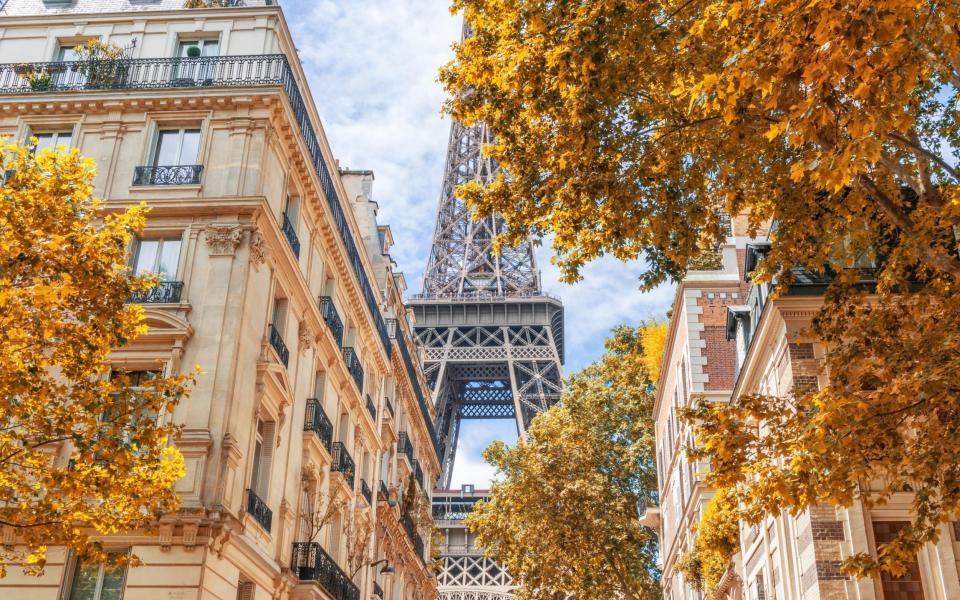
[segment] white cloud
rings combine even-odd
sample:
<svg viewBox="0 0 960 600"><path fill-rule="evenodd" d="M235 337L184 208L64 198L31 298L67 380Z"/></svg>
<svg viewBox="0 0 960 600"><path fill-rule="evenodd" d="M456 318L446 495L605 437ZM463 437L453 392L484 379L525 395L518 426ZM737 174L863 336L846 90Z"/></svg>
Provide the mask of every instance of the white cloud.
<svg viewBox="0 0 960 600"><path fill-rule="evenodd" d="M450 44L460 36L460 18L449 13L447 0L284 0L283 6L331 145L342 166L375 171L374 195L380 206L379 220L392 226L397 244L392 252L414 292L418 291L430 244L441 181L449 124L439 112L445 94L437 80L437 69L452 58ZM672 299L672 290L667 286L645 295L636 290L640 263L624 264L608 257L586 267L584 281L572 286L559 283L558 271L549 262L549 251L545 248L538 251L544 289L561 296L565 304L567 373L578 369L601 355L603 339L612 327L621 323L635 323L652 315L663 316ZM493 472L478 455L495 435L505 434L500 422L481 426L464 423L456 474L464 483L484 484Z"/></svg>

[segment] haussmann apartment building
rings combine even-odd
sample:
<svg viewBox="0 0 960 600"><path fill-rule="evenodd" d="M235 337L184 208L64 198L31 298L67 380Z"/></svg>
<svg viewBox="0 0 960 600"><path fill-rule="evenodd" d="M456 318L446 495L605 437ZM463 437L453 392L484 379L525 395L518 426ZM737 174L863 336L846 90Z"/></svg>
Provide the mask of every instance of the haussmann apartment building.
<svg viewBox="0 0 960 600"><path fill-rule="evenodd" d="M402 296L405 284L389 255L393 239L389 227L377 223L372 172L340 169L325 136L281 8L273 1L243 0L218 8L184 8L184 0L0 0L0 135L75 148L97 162L95 190L109 212L145 201L150 208L146 229L131 247L131 267L159 274L163 282L134 301L144 305L150 332L114 352L113 367L131 372L177 374L203 367L192 393L168 418L184 427L177 444L186 462L186 475L175 487L183 501L178 513L163 516L154 535L128 533L103 540L110 552L135 553L145 564L120 570L83 562L53 546L43 577L25 577L14 567L0 583L2 600L308 600L428 600L436 597L436 580L430 568L430 496L439 467L431 414ZM94 70L77 69L75 47L94 39L122 50L122 58L99 63ZM2 544L16 545L15 531L3 530ZM62 448L56 460L67 462L70 448Z"/></svg>
<svg viewBox="0 0 960 600"><path fill-rule="evenodd" d="M690 585L676 567L679 558L692 546L695 534L691 527L697 523L713 492L702 480L709 467L707 460L691 465L683 449L693 444L691 429L677 417L677 409L699 401L724 401L744 395L786 395L818 389L828 381L821 368L823 346L804 335L821 304L828 280L811 272L796 272L796 280L780 297L770 297L771 283L751 285L751 273L769 249L768 237L748 238L746 217L732 219L725 242L716 253L706 253L678 286L672 309L662 373L655 404L657 459L661 507L647 512L646 523L659 526L664 600L702 600L708 596ZM745 600L950 600L959 599L960 521L944 526L938 543L926 545L904 577L854 580L840 573L841 560L856 553L875 551L877 544L890 540L911 517L909 493L897 493L887 505L869 508L858 502L850 507L818 506L795 516L785 513L752 527L741 523L740 548L713 594L714 599Z"/></svg>

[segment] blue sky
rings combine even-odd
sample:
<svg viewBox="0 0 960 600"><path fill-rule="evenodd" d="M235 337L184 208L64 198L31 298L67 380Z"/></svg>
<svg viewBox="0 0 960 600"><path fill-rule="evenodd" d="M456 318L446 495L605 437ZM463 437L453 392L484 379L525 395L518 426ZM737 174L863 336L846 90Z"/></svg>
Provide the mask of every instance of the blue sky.
<svg viewBox="0 0 960 600"><path fill-rule="evenodd" d="M411 293L419 292L439 196L443 163L450 121L439 112L445 94L437 81L437 69L452 58L450 44L460 36L460 18L449 13L447 0L283 0L282 4L331 146L342 167L375 171L374 197L380 206L379 221L391 225L396 243L391 253L408 280ZM549 248L540 248L538 259L545 290L562 297L566 312L566 373L576 371L601 355L605 336L618 323L634 323L651 316L663 316L672 300L672 289L668 285L645 295L639 292L637 278L642 266L605 258L585 268L583 281L572 286L559 283L557 270L549 263ZM453 486L463 483L487 484L493 471L481 461L480 453L493 439L516 440L516 429L511 421L474 421L463 424Z"/></svg>

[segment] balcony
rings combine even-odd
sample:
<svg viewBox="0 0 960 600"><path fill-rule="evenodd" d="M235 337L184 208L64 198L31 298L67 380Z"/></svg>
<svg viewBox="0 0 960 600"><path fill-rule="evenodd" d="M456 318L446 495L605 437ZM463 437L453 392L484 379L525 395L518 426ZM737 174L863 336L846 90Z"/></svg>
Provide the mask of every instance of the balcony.
<svg viewBox="0 0 960 600"><path fill-rule="evenodd" d="M402 523L407 535L414 547L417 556L423 561L424 559L424 543L416 528L410 515L405 513L402 518Z"/></svg>
<svg viewBox="0 0 960 600"><path fill-rule="evenodd" d="M351 490L354 488L355 476L355 463L342 442L334 442L332 449L332 457L331 471L342 473L341 474Z"/></svg>
<svg viewBox="0 0 960 600"><path fill-rule="evenodd" d="M203 165L170 165L168 166L140 166L135 168L132 186L188 185L198 185L200 181Z"/></svg>
<svg viewBox="0 0 960 600"><path fill-rule="evenodd" d="M328 165L310 118L309 112L286 56L281 54L184 58L120 59L98 67L100 76L91 81L81 72L76 62L0 63L0 94L36 94L127 89L251 87L277 86L282 89L289 101L295 121L333 217L334 225L345 247L348 261L354 273L386 355L390 357L392 349L384 320L379 310L378 298L368 277L337 192L332 174L338 170ZM31 84L28 73L54 72L60 73L41 88ZM179 77L185 64L203 73L203 77Z"/></svg>
<svg viewBox="0 0 960 600"><path fill-rule="evenodd" d="M379 480L378 495L378 501L388 501L390 496L389 491L386 484L383 480Z"/></svg>
<svg viewBox="0 0 960 600"><path fill-rule="evenodd" d="M132 293L127 302L138 304L179 303L183 286L183 281L161 281L154 286L147 290Z"/></svg>
<svg viewBox="0 0 960 600"><path fill-rule="evenodd" d="M396 341L408 376L429 434L434 450L438 457L442 456L429 409L417 375L417 369L409 351L407 345L407 338L402 334L402 330L398 330Z"/></svg>
<svg viewBox="0 0 960 600"><path fill-rule="evenodd" d="M426 490L424 483L423 473L422 468L418 460L412 460L412 468L415 479L420 486L422 490Z"/></svg>
<svg viewBox="0 0 960 600"><path fill-rule="evenodd" d="M369 486L365 480L361 478L360 481L360 492L363 497L366 501L368 506L371 506L373 501L372 491Z"/></svg>
<svg viewBox="0 0 960 600"><path fill-rule="evenodd" d="M274 325L270 323L269 328L269 342L271 346L284 366L288 366L289 356L289 351L286 346L280 333Z"/></svg>
<svg viewBox="0 0 960 600"><path fill-rule="evenodd" d="M295 256L299 259L300 247L300 243L296 234L295 228L285 212L282 217L282 230Z"/></svg>
<svg viewBox="0 0 960 600"><path fill-rule="evenodd" d="M336 342L337 348L342 347L343 343L344 326L331 297L327 296L320 297L320 310L324 321L327 325Z"/></svg>
<svg viewBox="0 0 960 600"><path fill-rule="evenodd" d="M406 432L401 432L398 437L397 447L398 455L406 457L411 466L414 461L413 456L414 454L412 442Z"/></svg>
<svg viewBox="0 0 960 600"><path fill-rule="evenodd" d="M314 581L335 600L360 600L360 590L318 543L294 543L291 567L300 581Z"/></svg>
<svg viewBox="0 0 960 600"><path fill-rule="evenodd" d="M348 371L352 377L356 385L359 392L363 393L363 388L364 372L362 366L355 350L350 347L344 347L343 352L344 360Z"/></svg>
<svg viewBox="0 0 960 600"><path fill-rule="evenodd" d="M326 415L320 403L317 399L307 399L306 415L304 425L304 431L311 431L316 434L320 441L322 446L330 453L332 449L332 444L333 428L332 424Z"/></svg>
<svg viewBox="0 0 960 600"><path fill-rule="evenodd" d="M372 400L369 395L366 395L366 408L372 419L374 423L376 423L377 417L377 410Z"/></svg>
<svg viewBox="0 0 960 600"><path fill-rule="evenodd" d="M272 511L263 500L262 501L252 489L247 489L247 504L246 511L268 534L271 530L272 524Z"/></svg>
<svg viewBox="0 0 960 600"><path fill-rule="evenodd" d="M387 411L387 415L391 418L395 418L395 413L394 408L389 398L385 397L384 402Z"/></svg>

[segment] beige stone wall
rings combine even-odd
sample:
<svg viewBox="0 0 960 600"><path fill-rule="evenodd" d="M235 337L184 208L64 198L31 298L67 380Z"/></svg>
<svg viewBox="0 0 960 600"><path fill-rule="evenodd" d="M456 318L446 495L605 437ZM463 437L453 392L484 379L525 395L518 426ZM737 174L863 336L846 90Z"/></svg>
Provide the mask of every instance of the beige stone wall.
<svg viewBox="0 0 960 600"><path fill-rule="evenodd" d="M399 433L407 433L425 475L424 496L428 498L439 466L413 385L425 385L417 367L412 383L395 347L388 357L368 307L283 90L277 86L195 87L183 89L80 91L0 95L0 134L25 139L39 131L71 131L75 147L97 162L96 193L105 199L107 212L144 201L151 209L143 239L161 238L181 241L175 279L184 285L178 302L146 305L150 333L115 351L114 364L127 370L162 367L171 375L202 367L192 394L168 418L184 427L178 446L185 456L187 475L176 485L184 504L179 514L165 516L156 535L115 536L104 541L112 547L130 548L145 564L127 572L125 598L235 598L241 581L254 587L254 598L326 598L318 583L299 580L290 567L293 543L305 540L300 523L306 511L303 488L308 484L317 499L342 498L345 510L314 539L347 571L346 520L364 519L374 527L368 550L372 559L386 559L397 571L392 577L378 577L379 568L362 567L353 578L366 599L372 593L375 576L390 598L433 598L434 584L400 524L399 510L377 496L381 480L395 500L411 466L396 456ZM10 17L0 31L0 55L19 62L51 60L59 44L93 36L124 45L137 38L134 58L171 57L178 40L216 36L222 55L287 53L305 99L310 99L281 13L276 7L207 11L168 11L36 18ZM372 310L399 321L397 343L412 343L392 261L368 242L379 239L372 198L351 196L334 169L335 188L360 254L360 265L382 302ZM201 130L197 164L204 166L199 184L133 186L134 169L148 163L158 128L195 127ZM56 547L43 578L24 578L15 571L0 583L0 598L66 598L76 560ZM260 499L272 511L269 532L247 511L258 419L274 424L270 476ZM332 441L342 443L357 465L353 486L331 468L332 457L314 432L304 430L308 399L317 399L333 426ZM319 307L320 296L331 296L344 326L343 345L355 350L365 374L359 390ZM286 316L275 324L290 357L284 365L268 334L277 298L286 300ZM301 248L297 257L281 228L290 197L301 199L294 230ZM312 104L308 108L327 165L335 165ZM369 504L361 492L361 479L371 489ZM60 449L60 460L67 461L70 448ZM429 529L419 532L429 544Z"/></svg>

